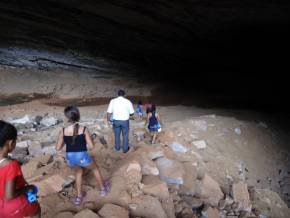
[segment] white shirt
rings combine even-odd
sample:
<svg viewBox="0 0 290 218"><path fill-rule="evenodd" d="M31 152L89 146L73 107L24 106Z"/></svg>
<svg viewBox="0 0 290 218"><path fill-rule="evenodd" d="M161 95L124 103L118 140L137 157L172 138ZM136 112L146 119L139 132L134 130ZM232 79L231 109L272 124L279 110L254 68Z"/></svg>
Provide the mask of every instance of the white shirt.
<svg viewBox="0 0 290 218"><path fill-rule="evenodd" d="M124 121L125 120L129 120L130 114L133 114L134 112L133 106L131 102L127 99L121 96L118 97L113 99L112 99L109 104L107 111L107 113L112 113L113 115L113 120L120 120Z"/></svg>

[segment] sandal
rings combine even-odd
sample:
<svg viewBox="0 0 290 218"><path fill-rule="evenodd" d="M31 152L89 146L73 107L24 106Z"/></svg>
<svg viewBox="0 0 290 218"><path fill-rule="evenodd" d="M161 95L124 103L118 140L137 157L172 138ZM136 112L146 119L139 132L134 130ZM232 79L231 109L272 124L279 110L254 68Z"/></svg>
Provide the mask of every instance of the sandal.
<svg viewBox="0 0 290 218"><path fill-rule="evenodd" d="M79 205L83 202L82 201L86 194L86 192L82 192L82 196L78 197L80 196L75 197L74 199L74 203L75 205Z"/></svg>
<svg viewBox="0 0 290 218"><path fill-rule="evenodd" d="M110 189L110 183L108 180L104 182L104 187L105 188L101 189L100 194L103 198L105 196L109 193Z"/></svg>

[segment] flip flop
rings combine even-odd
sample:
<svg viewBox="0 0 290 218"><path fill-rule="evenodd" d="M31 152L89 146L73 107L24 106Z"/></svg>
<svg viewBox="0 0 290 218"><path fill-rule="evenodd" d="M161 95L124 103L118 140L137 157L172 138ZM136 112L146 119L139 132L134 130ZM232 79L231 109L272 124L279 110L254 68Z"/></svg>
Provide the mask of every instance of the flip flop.
<svg viewBox="0 0 290 218"><path fill-rule="evenodd" d="M75 205L80 205L81 204L83 199L86 195L86 192L82 192L82 196L78 197L80 196L75 197L74 200L73 199Z"/></svg>
<svg viewBox="0 0 290 218"><path fill-rule="evenodd" d="M104 183L104 188L100 191L100 195L104 197L105 196L109 193L110 189L110 183L107 179Z"/></svg>

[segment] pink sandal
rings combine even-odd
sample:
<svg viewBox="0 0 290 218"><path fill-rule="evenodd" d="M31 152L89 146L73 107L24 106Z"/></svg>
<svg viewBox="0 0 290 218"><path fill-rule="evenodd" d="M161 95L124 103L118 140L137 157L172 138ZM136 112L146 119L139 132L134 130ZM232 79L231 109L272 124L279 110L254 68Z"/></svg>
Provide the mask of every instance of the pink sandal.
<svg viewBox="0 0 290 218"><path fill-rule="evenodd" d="M76 205L80 205L81 204L84 197L86 196L86 192L82 192L82 196L78 197L80 196L75 197L74 200L74 204Z"/></svg>
<svg viewBox="0 0 290 218"><path fill-rule="evenodd" d="M110 189L110 183L107 179L104 183L104 188L100 191L100 195L104 197L105 196L109 193Z"/></svg>

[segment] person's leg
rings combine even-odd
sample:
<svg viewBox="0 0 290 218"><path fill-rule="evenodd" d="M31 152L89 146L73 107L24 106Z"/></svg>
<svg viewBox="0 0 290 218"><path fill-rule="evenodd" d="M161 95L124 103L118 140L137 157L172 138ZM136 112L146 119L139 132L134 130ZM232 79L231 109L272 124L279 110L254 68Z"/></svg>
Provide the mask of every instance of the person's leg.
<svg viewBox="0 0 290 218"><path fill-rule="evenodd" d="M82 185L82 181L83 169L81 167L77 167L75 168L76 174L76 185L77 197L82 197L81 187Z"/></svg>
<svg viewBox="0 0 290 218"><path fill-rule="evenodd" d="M95 177L101 189L105 188L104 187L104 182L100 172L98 168L96 163L94 161L87 167L85 168L92 170Z"/></svg>
<svg viewBox="0 0 290 218"><path fill-rule="evenodd" d="M152 143L153 145L155 143L157 136L157 132L155 132L157 131L153 132Z"/></svg>
<svg viewBox="0 0 290 218"><path fill-rule="evenodd" d="M113 126L115 141L115 150L119 151L120 149L120 136L121 130L120 121L118 121L114 120L113 122Z"/></svg>
<svg viewBox="0 0 290 218"><path fill-rule="evenodd" d="M122 121L122 129L123 145L123 152L126 153L129 149L129 120L125 121Z"/></svg>

